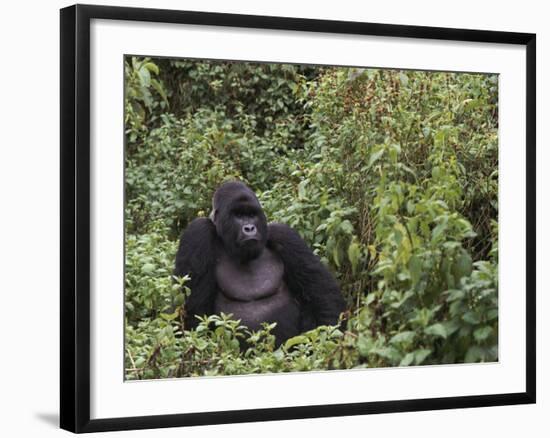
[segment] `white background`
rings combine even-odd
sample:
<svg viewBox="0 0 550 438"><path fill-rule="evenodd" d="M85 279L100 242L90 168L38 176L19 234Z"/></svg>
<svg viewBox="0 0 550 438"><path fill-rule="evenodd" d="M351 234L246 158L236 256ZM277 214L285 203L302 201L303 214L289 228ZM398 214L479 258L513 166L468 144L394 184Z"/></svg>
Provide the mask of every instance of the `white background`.
<svg viewBox="0 0 550 438"><path fill-rule="evenodd" d="M56 429L58 405L58 334L59 210L58 97L59 93L58 8L70 3L55 1L39 3L29 1L3 7L1 18L2 63L0 67L1 101L1 134L0 181L2 204L0 212L0 291L2 300L0 374L3 379L0 389L0 434L7 436L52 436L66 433ZM105 0L105 4L319 18L532 32L538 34L538 206L538 378L538 405L320 419L235 425L228 425L119 433L128 436L216 436L220 434L246 436L278 436L285 434L327 437L346 433L366 435L402 436L514 436L527 434L531 437L547 436L550 431L549 381L541 371L548 362L548 339L550 324L542 318L550 309L543 295L549 279L543 275L550 258L543 256L543 247L550 244L549 234L541 227L550 212L543 202L550 180L542 171L549 164L542 147L546 134L543 120L548 120L549 90L541 78L548 75L547 46L550 36L544 2L525 1L509 3L493 1L429 2L395 0L391 2L311 1L246 2L242 1L154 1L112 2Z"/></svg>

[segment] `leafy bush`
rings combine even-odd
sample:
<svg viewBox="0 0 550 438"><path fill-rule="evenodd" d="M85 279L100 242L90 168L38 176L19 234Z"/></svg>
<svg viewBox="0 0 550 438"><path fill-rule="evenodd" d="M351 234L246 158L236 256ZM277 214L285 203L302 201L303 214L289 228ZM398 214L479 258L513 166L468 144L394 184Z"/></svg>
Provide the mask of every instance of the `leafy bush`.
<svg viewBox="0 0 550 438"><path fill-rule="evenodd" d="M320 68L286 65L155 59L128 57L125 64L126 86L126 366L128 379L277 372L490 361L498 359L498 138L497 77L493 75L345 68ZM193 218L209 214L212 193L222 180L239 177L255 190L270 220L284 222L295 228L337 276L348 304L345 326L323 326L296 337L275 350L271 325L254 334L226 314L206 316L194 331L183 327L184 282L171 277L178 235Z"/></svg>

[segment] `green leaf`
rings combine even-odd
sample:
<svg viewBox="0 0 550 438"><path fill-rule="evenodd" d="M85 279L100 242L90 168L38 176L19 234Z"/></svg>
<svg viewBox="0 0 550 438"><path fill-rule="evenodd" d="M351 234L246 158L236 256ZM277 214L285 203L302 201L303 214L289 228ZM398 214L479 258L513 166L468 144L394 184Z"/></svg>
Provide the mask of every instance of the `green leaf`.
<svg viewBox="0 0 550 438"><path fill-rule="evenodd" d="M465 293L463 290L453 289L454 290L449 290L447 296L447 302L451 302L463 299L465 297Z"/></svg>
<svg viewBox="0 0 550 438"><path fill-rule="evenodd" d="M150 263L147 263L143 265L141 269L141 272L145 274L151 274L155 269L155 265L154 265Z"/></svg>
<svg viewBox="0 0 550 438"><path fill-rule="evenodd" d="M369 338L363 335L359 335L358 341L357 342L357 346L359 354L363 357L364 357L368 356L369 352L372 347L372 343Z"/></svg>
<svg viewBox="0 0 550 438"><path fill-rule="evenodd" d="M305 181L301 181L298 186L298 197L301 199L305 199L307 198L306 193L306 186L308 182L308 180L303 180Z"/></svg>
<svg viewBox="0 0 550 438"><path fill-rule="evenodd" d="M159 69L157 65L151 62L147 62L149 63L144 64L144 68L145 66L149 71L153 72L158 75L159 73Z"/></svg>
<svg viewBox="0 0 550 438"><path fill-rule="evenodd" d="M453 320L446 321L442 323L445 329L447 336L449 336L456 332L460 327L460 323L457 321L453 319Z"/></svg>
<svg viewBox="0 0 550 438"><path fill-rule="evenodd" d="M383 347L381 348L374 348L370 350L371 355L372 354L376 354L381 357L382 357L391 361L395 361L399 359L400 355L398 351L395 348L391 347Z"/></svg>
<svg viewBox="0 0 550 438"><path fill-rule="evenodd" d="M296 336L289 339L285 342L285 348L288 349L296 345L308 343L309 341L308 337L303 335L298 335L300 336Z"/></svg>
<svg viewBox="0 0 550 438"><path fill-rule="evenodd" d="M415 365L419 365L424 362L425 359L431 354L432 350L428 349L420 349L415 351Z"/></svg>
<svg viewBox="0 0 550 438"><path fill-rule="evenodd" d="M474 337L476 341L481 342L485 340L491 335L493 330L492 327L488 326L484 326L479 328L474 331Z"/></svg>
<svg viewBox="0 0 550 438"><path fill-rule="evenodd" d="M375 152L372 153L369 160L368 165L369 169L376 161L378 161L383 154L384 153L384 149L382 146L380 149Z"/></svg>
<svg viewBox="0 0 550 438"><path fill-rule="evenodd" d="M464 277L470 276L472 271L472 259L470 255L464 250L457 258L453 266L453 273L457 281Z"/></svg>
<svg viewBox="0 0 550 438"><path fill-rule="evenodd" d="M356 241L354 241L349 245L348 250L348 257L352 267L352 271L354 275L355 274L359 260L360 254L361 253L360 246Z"/></svg>
<svg viewBox="0 0 550 438"><path fill-rule="evenodd" d="M353 226L350 221L346 219L347 220L342 221L341 225L340 223L340 228L347 234L352 234L354 229Z"/></svg>
<svg viewBox="0 0 550 438"><path fill-rule="evenodd" d="M439 130L434 136L434 142L435 146L442 146L442 144L445 140L447 134L447 130L444 126L443 129Z"/></svg>
<svg viewBox="0 0 550 438"><path fill-rule="evenodd" d="M408 266L410 273L412 285L414 288L419 281L421 277L422 269L422 262L420 258L416 255L412 255L409 260Z"/></svg>
<svg viewBox="0 0 550 438"><path fill-rule="evenodd" d="M425 328L424 332L429 335L442 337L442 338L446 339L447 337L447 332L444 326L440 323L436 323L434 324L429 326Z"/></svg>
<svg viewBox="0 0 550 438"><path fill-rule="evenodd" d="M328 225L325 221L324 223L320 224L316 229L316 232L322 231L326 229L327 229Z"/></svg>
<svg viewBox="0 0 550 438"><path fill-rule="evenodd" d="M484 350L481 347L477 346L473 346L468 349L468 350L465 357L465 361L466 363L479 362L484 360L485 356Z"/></svg>
<svg viewBox="0 0 550 438"><path fill-rule="evenodd" d="M396 243L397 246L400 246L403 238L403 234L402 233L399 229L395 228L394 231L394 239Z"/></svg>
<svg viewBox="0 0 550 438"><path fill-rule="evenodd" d="M415 352L411 352L406 354L399 364L399 366L409 366L414 361L415 357Z"/></svg>
<svg viewBox="0 0 550 438"><path fill-rule="evenodd" d="M161 318L167 321L171 321L173 320L178 316L178 312L170 313L172 314L162 313L160 314Z"/></svg>
<svg viewBox="0 0 550 438"><path fill-rule="evenodd" d="M481 107L483 105L483 101L479 99L466 99L463 103L464 107L464 111L470 111L477 108Z"/></svg>
<svg viewBox="0 0 550 438"><path fill-rule="evenodd" d="M442 234L446 229L447 227L447 223L445 222L441 222L433 229L432 234L432 242L435 242Z"/></svg>
<svg viewBox="0 0 550 438"><path fill-rule="evenodd" d="M462 319L466 322L472 325L476 325L480 323L480 319L478 315L472 311L468 311L463 315Z"/></svg>
<svg viewBox="0 0 550 438"><path fill-rule="evenodd" d="M151 79L151 84L153 87L159 94L165 102L168 102L167 96L165 91L159 82L155 79Z"/></svg>
<svg viewBox="0 0 550 438"><path fill-rule="evenodd" d="M404 331L395 335L391 338L389 342L392 344L396 344L403 343L409 344L412 343L416 334L414 331Z"/></svg>
<svg viewBox="0 0 550 438"><path fill-rule="evenodd" d="M139 76L140 80L142 86L148 88L150 85L150 81L151 79L149 71L146 67L141 67L138 71Z"/></svg>
<svg viewBox="0 0 550 438"><path fill-rule="evenodd" d="M333 249L332 253L333 257L333 260L337 267L340 268L339 250L337 246L336 245Z"/></svg>

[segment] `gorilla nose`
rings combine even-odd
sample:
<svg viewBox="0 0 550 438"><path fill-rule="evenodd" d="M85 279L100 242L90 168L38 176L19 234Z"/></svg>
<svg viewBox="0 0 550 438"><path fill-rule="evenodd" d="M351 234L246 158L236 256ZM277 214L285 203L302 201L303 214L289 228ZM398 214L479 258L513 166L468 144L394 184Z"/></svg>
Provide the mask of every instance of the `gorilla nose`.
<svg viewBox="0 0 550 438"><path fill-rule="evenodd" d="M242 229L244 234L248 236L252 236L256 234L256 229L255 225L251 224L245 224Z"/></svg>

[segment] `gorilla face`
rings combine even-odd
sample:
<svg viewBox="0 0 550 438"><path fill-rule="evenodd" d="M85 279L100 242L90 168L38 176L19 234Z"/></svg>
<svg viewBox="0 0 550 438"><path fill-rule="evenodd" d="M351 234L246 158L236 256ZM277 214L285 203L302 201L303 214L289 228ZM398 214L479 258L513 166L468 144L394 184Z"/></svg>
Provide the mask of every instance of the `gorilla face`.
<svg viewBox="0 0 550 438"><path fill-rule="evenodd" d="M217 234L223 242L225 248L230 255L236 257L242 262L246 262L259 256L265 246L267 239L267 221L260 204L253 191L241 182L233 181L222 184L215 193L213 199L213 210L211 218L216 227Z"/></svg>

